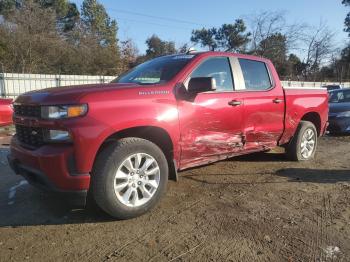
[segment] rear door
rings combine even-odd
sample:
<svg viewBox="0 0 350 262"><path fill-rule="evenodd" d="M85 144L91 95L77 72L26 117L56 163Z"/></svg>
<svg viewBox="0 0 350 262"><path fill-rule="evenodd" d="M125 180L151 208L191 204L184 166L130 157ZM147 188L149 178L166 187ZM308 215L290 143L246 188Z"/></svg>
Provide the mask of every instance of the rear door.
<svg viewBox="0 0 350 262"><path fill-rule="evenodd" d="M214 161L221 159L234 152L242 150L243 146L242 137L243 121L243 101L234 91L235 82L232 75L232 68L229 57L223 56L206 58L201 61L185 81L185 87L191 77L212 77L216 80L217 90L197 94L193 101L179 100L178 105L180 124L181 140L181 168L187 167Z"/></svg>
<svg viewBox="0 0 350 262"><path fill-rule="evenodd" d="M238 58L244 80L242 84L244 85L244 133L246 141L245 149L264 146L269 147L275 146L283 132L284 126L284 113L285 105L283 89L279 81L274 81L268 64L262 61Z"/></svg>

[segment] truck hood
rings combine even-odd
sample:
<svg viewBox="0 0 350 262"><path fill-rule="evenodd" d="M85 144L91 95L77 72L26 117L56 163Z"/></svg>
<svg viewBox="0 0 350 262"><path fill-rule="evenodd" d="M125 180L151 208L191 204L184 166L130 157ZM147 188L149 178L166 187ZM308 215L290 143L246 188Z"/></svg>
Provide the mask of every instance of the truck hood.
<svg viewBox="0 0 350 262"><path fill-rule="evenodd" d="M110 83L108 84L97 84L83 85L60 87L54 88L50 88L28 92L19 96L15 101L15 103L27 104L40 105L58 104L63 103L67 104L79 102L83 97L89 94L95 93L106 92L112 92L124 89L137 88L137 87L142 88L142 86L135 84Z"/></svg>

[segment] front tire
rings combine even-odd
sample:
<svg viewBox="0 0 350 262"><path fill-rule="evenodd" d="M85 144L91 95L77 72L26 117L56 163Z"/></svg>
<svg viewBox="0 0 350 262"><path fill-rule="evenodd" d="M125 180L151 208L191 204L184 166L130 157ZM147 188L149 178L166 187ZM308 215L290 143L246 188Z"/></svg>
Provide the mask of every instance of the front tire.
<svg viewBox="0 0 350 262"><path fill-rule="evenodd" d="M118 219L127 219L139 216L147 212L155 206L165 192L168 179L168 163L161 149L153 143L147 140L139 138L124 138L109 145L98 154L92 173L92 194L98 206L108 214Z"/></svg>
<svg viewBox="0 0 350 262"><path fill-rule="evenodd" d="M288 145L286 149L286 154L289 159L295 161L306 161L314 158L317 146L318 140L318 134L316 128L314 124L308 121L301 121L298 127L294 136Z"/></svg>

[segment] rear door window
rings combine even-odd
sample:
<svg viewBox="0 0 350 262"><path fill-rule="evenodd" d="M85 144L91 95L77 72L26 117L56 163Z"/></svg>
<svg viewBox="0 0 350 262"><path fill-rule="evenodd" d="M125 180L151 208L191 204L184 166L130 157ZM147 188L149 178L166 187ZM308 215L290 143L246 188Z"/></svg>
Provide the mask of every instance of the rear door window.
<svg viewBox="0 0 350 262"><path fill-rule="evenodd" d="M247 90L266 90L271 89L272 85L269 73L265 63L263 62L246 59L239 59L240 66L242 71L245 83L245 86Z"/></svg>

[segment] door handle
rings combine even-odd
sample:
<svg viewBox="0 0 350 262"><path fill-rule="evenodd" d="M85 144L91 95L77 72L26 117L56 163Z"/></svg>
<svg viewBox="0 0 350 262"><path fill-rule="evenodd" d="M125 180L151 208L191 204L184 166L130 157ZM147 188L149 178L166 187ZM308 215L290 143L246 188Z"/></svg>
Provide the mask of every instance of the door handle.
<svg viewBox="0 0 350 262"><path fill-rule="evenodd" d="M273 101L273 103L278 104L284 102L284 100L282 99L275 98Z"/></svg>
<svg viewBox="0 0 350 262"><path fill-rule="evenodd" d="M229 102L228 101L228 105L233 106L239 106L243 103L241 102L243 101L233 100Z"/></svg>

